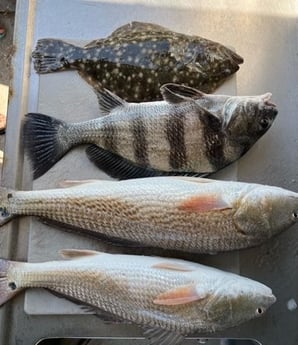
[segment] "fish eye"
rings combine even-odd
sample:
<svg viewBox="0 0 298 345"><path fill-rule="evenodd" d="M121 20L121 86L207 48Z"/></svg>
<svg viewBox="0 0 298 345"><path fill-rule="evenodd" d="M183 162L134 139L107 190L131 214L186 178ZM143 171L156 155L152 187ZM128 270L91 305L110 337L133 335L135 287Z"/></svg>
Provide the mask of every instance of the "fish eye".
<svg viewBox="0 0 298 345"><path fill-rule="evenodd" d="M293 210L292 215L293 220L298 221L298 211L294 211Z"/></svg>
<svg viewBox="0 0 298 345"><path fill-rule="evenodd" d="M7 285L9 286L11 290L16 290L17 287L15 283L13 282L11 282Z"/></svg>
<svg viewBox="0 0 298 345"><path fill-rule="evenodd" d="M264 309L260 307L259 306L256 310L256 314L258 315L262 315L264 313Z"/></svg>
<svg viewBox="0 0 298 345"><path fill-rule="evenodd" d="M268 118L263 118L260 120L260 124L262 128L263 129L269 128L268 127L270 123Z"/></svg>

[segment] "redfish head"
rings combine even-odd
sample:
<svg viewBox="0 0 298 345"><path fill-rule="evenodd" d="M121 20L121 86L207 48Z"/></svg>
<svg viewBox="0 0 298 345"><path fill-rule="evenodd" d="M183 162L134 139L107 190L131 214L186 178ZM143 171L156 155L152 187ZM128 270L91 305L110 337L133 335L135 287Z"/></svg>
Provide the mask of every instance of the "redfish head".
<svg viewBox="0 0 298 345"><path fill-rule="evenodd" d="M287 229L294 224L298 222L298 193L293 192L285 189L271 186L256 185L253 189L243 196L238 202L238 208L233 217L233 221L241 234L249 239L252 243L259 244Z"/></svg>
<svg viewBox="0 0 298 345"><path fill-rule="evenodd" d="M234 277L236 278L225 279L221 286L210 299L204 308L210 323L213 327L214 330L218 330L229 327L232 327L254 318L262 316L273 303L275 303L276 299L270 288L263 284L244 277Z"/></svg>
<svg viewBox="0 0 298 345"><path fill-rule="evenodd" d="M273 123L278 113L276 105L270 101L271 97L271 93L267 93L259 96L230 97L224 105L224 129L227 135L230 139L242 144L248 149L263 135L266 133Z"/></svg>

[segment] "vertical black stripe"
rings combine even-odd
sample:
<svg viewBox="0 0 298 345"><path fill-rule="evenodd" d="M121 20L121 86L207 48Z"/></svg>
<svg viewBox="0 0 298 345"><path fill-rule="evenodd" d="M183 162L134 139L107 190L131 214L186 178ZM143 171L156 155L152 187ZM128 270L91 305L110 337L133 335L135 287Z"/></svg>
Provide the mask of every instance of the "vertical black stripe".
<svg viewBox="0 0 298 345"><path fill-rule="evenodd" d="M213 171L216 171L223 167L229 163L225 158L224 151L224 144L225 138L224 134L220 131L215 131L213 130L205 124L204 123L203 129L204 137L206 152L206 157L213 168Z"/></svg>
<svg viewBox="0 0 298 345"><path fill-rule="evenodd" d="M113 125L112 123L106 122L107 123L103 123L102 127L103 147L104 148L115 153L118 153L117 148L118 140L117 131Z"/></svg>
<svg viewBox="0 0 298 345"><path fill-rule="evenodd" d="M142 117L138 117L132 121L131 126L132 131L133 135L133 146L135 162L139 164L145 166L149 166L148 149L147 136L148 132Z"/></svg>
<svg viewBox="0 0 298 345"><path fill-rule="evenodd" d="M185 116L181 114L175 114L170 116L166 123L166 136L168 141L170 145L170 149L169 164L171 168L175 170L184 169L186 165L187 159L185 143L185 130L184 126Z"/></svg>

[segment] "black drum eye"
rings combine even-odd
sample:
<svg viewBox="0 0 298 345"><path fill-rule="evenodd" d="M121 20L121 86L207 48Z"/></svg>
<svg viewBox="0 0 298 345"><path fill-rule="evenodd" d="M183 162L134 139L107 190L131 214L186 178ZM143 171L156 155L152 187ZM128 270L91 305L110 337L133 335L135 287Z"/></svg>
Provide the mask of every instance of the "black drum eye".
<svg viewBox="0 0 298 345"><path fill-rule="evenodd" d="M260 124L262 128L263 129L269 128L268 127L270 122L269 122L268 118L263 118L260 120Z"/></svg>
<svg viewBox="0 0 298 345"><path fill-rule="evenodd" d="M263 314L264 310L263 309L259 307L258 309L257 307L256 314L259 315Z"/></svg>
<svg viewBox="0 0 298 345"><path fill-rule="evenodd" d="M298 219L298 211L293 211L292 216L292 217L296 222Z"/></svg>

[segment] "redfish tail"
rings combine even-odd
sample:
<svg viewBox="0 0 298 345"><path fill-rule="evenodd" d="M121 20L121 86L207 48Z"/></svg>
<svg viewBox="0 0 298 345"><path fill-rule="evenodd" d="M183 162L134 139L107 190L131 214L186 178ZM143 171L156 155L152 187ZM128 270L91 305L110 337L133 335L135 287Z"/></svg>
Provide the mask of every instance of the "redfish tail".
<svg viewBox="0 0 298 345"><path fill-rule="evenodd" d="M10 214L8 210L7 209L9 198L13 197L12 196L12 193L13 191L5 187L0 186L0 227L7 223L8 222L13 218L15 217L14 215Z"/></svg>
<svg viewBox="0 0 298 345"><path fill-rule="evenodd" d="M1 306L20 292L23 288L19 288L17 287L15 282L11 281L8 280L8 271L12 265L18 264L18 263L3 259L0 259L0 306Z"/></svg>
<svg viewBox="0 0 298 345"><path fill-rule="evenodd" d="M47 115L36 113L30 113L25 116L25 120L23 132L23 136L25 151L28 155L32 165L34 179L35 179L41 176L46 172L72 148L72 144L67 135L68 124L60 120Z"/></svg>
<svg viewBox="0 0 298 345"><path fill-rule="evenodd" d="M71 68L72 56L77 56L78 50L83 49L70 44L65 42L61 40L51 39L42 39L38 41L36 47L32 54L33 61L34 67L37 73L42 74L54 72Z"/></svg>

